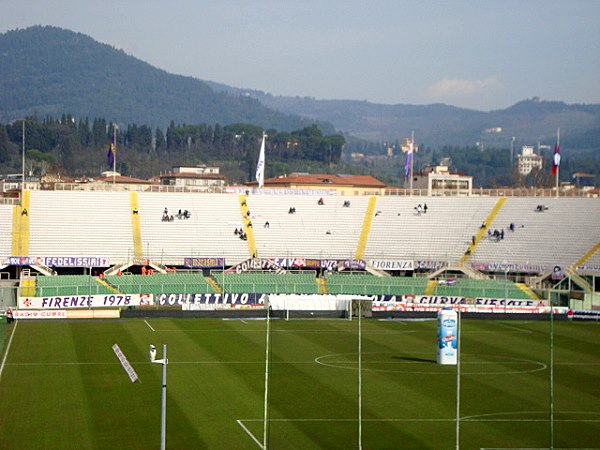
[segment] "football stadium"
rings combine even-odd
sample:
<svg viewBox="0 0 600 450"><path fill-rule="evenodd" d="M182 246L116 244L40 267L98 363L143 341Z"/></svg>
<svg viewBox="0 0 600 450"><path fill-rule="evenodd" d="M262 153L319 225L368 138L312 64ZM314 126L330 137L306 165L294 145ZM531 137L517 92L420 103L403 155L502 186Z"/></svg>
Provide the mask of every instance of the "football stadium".
<svg viewBox="0 0 600 450"><path fill-rule="evenodd" d="M86 190L75 187L67 190L24 190L19 204L0 204L0 310L6 319L0 325L0 447L10 449L118 448L329 449L439 449L600 448L600 324L600 204L598 198L491 195L455 196L341 195L329 189L314 190L229 187L219 192L175 192L144 190Z"/></svg>

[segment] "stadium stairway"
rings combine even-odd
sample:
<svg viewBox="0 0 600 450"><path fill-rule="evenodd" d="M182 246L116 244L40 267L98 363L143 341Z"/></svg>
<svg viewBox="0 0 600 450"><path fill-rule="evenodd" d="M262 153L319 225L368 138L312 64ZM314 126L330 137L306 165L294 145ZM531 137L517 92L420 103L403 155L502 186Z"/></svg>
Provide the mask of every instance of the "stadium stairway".
<svg viewBox="0 0 600 450"><path fill-rule="evenodd" d="M374 215L377 202L377 198L375 196L371 196L368 203L367 208L365 212L363 224L360 235L357 247L355 254L355 259L363 259L368 239L372 221L373 215Z"/></svg>
<svg viewBox="0 0 600 450"><path fill-rule="evenodd" d="M506 197L502 197L498 199L495 205L492 209L482 225L478 231L474 236L475 236L474 242L471 243L460 260L459 265L464 266L469 260L471 256L475 251L478 245L482 238L486 235L487 231L490 227L498 213L501 209L506 201Z"/></svg>
<svg viewBox="0 0 600 450"><path fill-rule="evenodd" d="M242 222L244 225L244 230L246 234L249 253L252 258L258 258L258 254L255 237L254 236L254 231L250 216L249 209L247 205L247 199L244 194L240 194L239 197L240 206L242 217Z"/></svg>
<svg viewBox="0 0 600 450"><path fill-rule="evenodd" d="M533 299L539 299L539 297L535 293L534 291L530 289L530 287L523 283L515 283L515 285Z"/></svg>
<svg viewBox="0 0 600 450"><path fill-rule="evenodd" d="M144 258L143 251L142 241L142 237L139 213L139 203L138 196L137 192L131 192L130 196L131 216L132 226L134 257L135 259L139 260Z"/></svg>
<svg viewBox="0 0 600 450"><path fill-rule="evenodd" d="M119 290L114 287L108 283L100 277L94 277L94 280L105 287L109 290L115 293L120 293Z"/></svg>
<svg viewBox="0 0 600 450"><path fill-rule="evenodd" d="M427 286L425 290L425 295L432 295L435 293L435 289L437 284L435 280L429 280L427 284Z"/></svg>
<svg viewBox="0 0 600 450"><path fill-rule="evenodd" d="M316 278L316 282L318 286L318 293L321 294L327 294L329 293L327 285L327 280L324 278Z"/></svg>
<svg viewBox="0 0 600 450"><path fill-rule="evenodd" d="M30 191L26 189L23 193L23 197L21 205L15 205L13 209L12 247L12 255L17 256L25 256L29 255L29 244L30 222L29 218L30 208Z"/></svg>
<svg viewBox="0 0 600 450"><path fill-rule="evenodd" d="M20 285L21 289L21 293L20 295L24 297L28 297L35 296L36 292L36 278L31 276L21 277Z"/></svg>
<svg viewBox="0 0 600 450"><path fill-rule="evenodd" d="M210 276L203 277L206 281L213 289L216 293L221 293L223 292L223 288L221 287L217 281L217 280Z"/></svg>
<svg viewBox="0 0 600 450"><path fill-rule="evenodd" d="M571 266L571 269L574 271L578 269L576 268L586 263L594 254L600 250L600 241L598 241L595 245L590 248L584 255Z"/></svg>

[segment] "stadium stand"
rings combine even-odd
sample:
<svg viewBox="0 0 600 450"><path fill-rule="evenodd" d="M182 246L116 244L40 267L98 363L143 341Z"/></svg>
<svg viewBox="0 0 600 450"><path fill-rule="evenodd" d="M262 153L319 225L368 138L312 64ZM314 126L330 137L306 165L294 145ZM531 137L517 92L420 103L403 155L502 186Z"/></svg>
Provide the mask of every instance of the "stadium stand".
<svg viewBox="0 0 600 450"><path fill-rule="evenodd" d="M327 287L328 293L333 294L381 295L419 295L424 294L428 281L426 277L381 277L365 274L347 273L349 274L334 274L326 274Z"/></svg>
<svg viewBox="0 0 600 450"><path fill-rule="evenodd" d="M36 296L42 297L57 296L80 295L91 295L114 294L115 292L100 282L99 278L83 275L63 275L61 276L44 276L36 277Z"/></svg>
<svg viewBox="0 0 600 450"><path fill-rule="evenodd" d="M504 230L504 239L498 240L491 236L482 240L473 255L472 262L509 262L513 264L528 264L569 266L574 263L591 247L600 240L600 227L592 227L592 223L600 224L600 205L597 200L580 198L567 199L545 198L510 198L499 213L494 223L490 225L490 229ZM543 205L546 209L539 211L537 205ZM510 223L514 223L514 231L510 230Z"/></svg>
<svg viewBox="0 0 600 450"><path fill-rule="evenodd" d="M554 266L569 267L582 260L592 267L600 267L600 213L599 200L594 198L536 198L508 197L502 204L497 197L431 197L300 195L270 195L266 193L226 194L67 191L26 191L29 206L27 220L20 220L19 207L0 205L0 257L6 262L10 256L49 257L79 256L104 257L113 265L152 263L183 267L185 258L224 258L227 267L255 257L260 258L354 259L359 252L367 264L374 260L395 260L430 261L447 265L458 265L469 247L473 248L467 265L497 277L506 265L538 266L547 273ZM411 294L425 293L427 279L405 286L406 279L395 277L354 279L355 275L342 274L304 281L294 275L267 274L264 278L238 277L236 283L215 270L215 278L225 291L245 289L281 292L336 292L363 293L368 285L373 294L399 292ZM165 293L192 289L201 292L215 292L217 288L198 274L170 274L163 280L158 273L142 280L135 276L106 277L106 282L120 292L148 293L150 281L155 292ZM81 279L55 281L56 285L38 284L37 292L64 292L63 282L72 282L78 292L113 290L85 276ZM455 286L435 286L437 293L505 296L505 286L479 283L485 294L472 291L463 280ZM247 226L246 209L253 224L255 249L234 234L234 230ZM491 239L486 233L502 229L505 239ZM496 208L497 214L482 233L481 225ZM522 298L523 290L510 285L511 297ZM188 219L177 219L179 209L191 211ZM161 219L166 207L175 220L165 222ZM427 204L427 212L417 213L415 206ZM472 238L479 233L484 236L472 247ZM25 249L26 255L13 254L15 248ZM324 205L317 204L320 197L324 197ZM14 246L15 239L24 245Z"/></svg>
<svg viewBox="0 0 600 450"><path fill-rule="evenodd" d="M315 272L287 274L279 274L266 272L228 273L213 271L212 275L225 292L240 293L248 292L255 293L268 293L281 294L285 293L314 294L318 293L318 286L315 277Z"/></svg>
<svg viewBox="0 0 600 450"><path fill-rule="evenodd" d="M105 281L114 291L125 294L154 294L158 295L162 294L181 293L212 293L214 290L201 274L168 273L168 274L155 273L154 275L121 275L106 276Z"/></svg>

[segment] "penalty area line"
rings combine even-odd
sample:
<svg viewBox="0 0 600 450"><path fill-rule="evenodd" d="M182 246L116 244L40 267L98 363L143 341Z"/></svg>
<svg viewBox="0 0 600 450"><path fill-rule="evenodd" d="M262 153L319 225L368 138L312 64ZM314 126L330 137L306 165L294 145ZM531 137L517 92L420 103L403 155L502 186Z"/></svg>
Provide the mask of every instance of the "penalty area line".
<svg viewBox="0 0 600 450"><path fill-rule="evenodd" d="M149 328L154 332L155 332L155 329L148 323L146 319L144 319L144 321Z"/></svg>
<svg viewBox="0 0 600 450"><path fill-rule="evenodd" d="M259 448L264 449L264 447L262 443L256 438L248 428L244 425L242 421L238 419L236 421L242 428L246 433L259 447Z"/></svg>
<svg viewBox="0 0 600 450"><path fill-rule="evenodd" d="M14 335L19 321L17 320L18 321L14 321L14 326L10 336L2 362L0 366L0 380L1 380L2 375L6 362Z"/></svg>

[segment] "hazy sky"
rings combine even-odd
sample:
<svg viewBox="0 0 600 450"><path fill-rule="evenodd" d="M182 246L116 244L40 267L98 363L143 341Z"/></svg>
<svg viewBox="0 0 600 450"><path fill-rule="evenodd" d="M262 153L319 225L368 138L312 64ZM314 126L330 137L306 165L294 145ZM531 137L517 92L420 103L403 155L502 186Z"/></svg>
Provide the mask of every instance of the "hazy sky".
<svg viewBox="0 0 600 450"><path fill-rule="evenodd" d="M135 0L0 0L0 32L36 25L53 25L83 33L167 71L245 88L258 89L277 95L311 96L320 99L352 99L391 104L402 103L416 104L443 103L482 110L501 109L527 98L538 96L546 100L560 100L570 103L600 103L600 0L303 0L299 1L273 0L183 0L179 1Z"/></svg>

